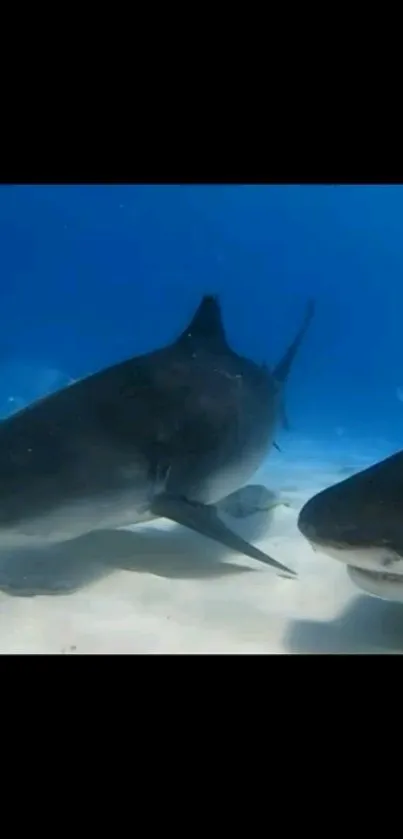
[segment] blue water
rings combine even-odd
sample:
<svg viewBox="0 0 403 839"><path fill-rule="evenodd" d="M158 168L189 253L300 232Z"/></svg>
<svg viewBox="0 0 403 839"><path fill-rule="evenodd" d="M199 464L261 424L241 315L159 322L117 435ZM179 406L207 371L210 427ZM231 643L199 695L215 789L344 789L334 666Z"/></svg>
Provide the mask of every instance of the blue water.
<svg viewBox="0 0 403 839"><path fill-rule="evenodd" d="M13 363L38 369L38 389L43 391L43 368L59 369L63 376L76 378L135 353L146 351L171 339L183 327L205 291L220 293L229 340L237 350L255 359L275 363L300 322L308 295L317 299L317 316L290 378L287 399L290 421L296 431L330 444L341 434L358 441L384 440L388 449L402 445L403 402L398 398L398 388L403 386L403 188L399 186L127 186L1 186L0 191L0 259L2 330L0 342L1 410L10 395L27 401L34 397L33 376L11 374L15 383L10 394L10 371Z"/></svg>
<svg viewBox="0 0 403 839"><path fill-rule="evenodd" d="M277 440L283 452L272 451L268 460L289 485L298 483L298 462L316 452L317 463L331 458L339 465L377 460L403 447L403 186L197 186L4 186L0 187L0 415L6 416L44 394L115 362L166 344L184 328L205 292L219 293L228 338L234 349L260 362L274 365L298 330L309 296L317 301L316 315L298 355L287 386L286 400L290 431L279 429Z"/></svg>

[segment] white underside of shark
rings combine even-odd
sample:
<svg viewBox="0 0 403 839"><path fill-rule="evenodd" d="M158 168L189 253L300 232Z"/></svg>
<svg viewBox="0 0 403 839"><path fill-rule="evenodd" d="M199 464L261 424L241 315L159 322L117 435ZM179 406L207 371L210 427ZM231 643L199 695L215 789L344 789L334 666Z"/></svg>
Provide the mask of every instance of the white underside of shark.
<svg viewBox="0 0 403 839"><path fill-rule="evenodd" d="M322 547L318 545L314 549L323 553L328 557L334 559L347 565L347 573L355 586L366 593L385 600L403 603L403 559L387 546L357 549L337 548L326 545Z"/></svg>

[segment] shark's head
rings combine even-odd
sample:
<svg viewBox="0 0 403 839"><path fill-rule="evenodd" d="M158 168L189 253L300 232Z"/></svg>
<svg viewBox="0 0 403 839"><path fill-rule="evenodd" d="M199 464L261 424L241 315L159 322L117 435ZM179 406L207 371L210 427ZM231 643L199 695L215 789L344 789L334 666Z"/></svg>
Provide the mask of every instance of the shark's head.
<svg viewBox="0 0 403 839"><path fill-rule="evenodd" d="M403 453L399 454L322 491L310 499L299 512L298 528L315 550L346 564L350 578L360 588L378 597L403 602Z"/></svg>

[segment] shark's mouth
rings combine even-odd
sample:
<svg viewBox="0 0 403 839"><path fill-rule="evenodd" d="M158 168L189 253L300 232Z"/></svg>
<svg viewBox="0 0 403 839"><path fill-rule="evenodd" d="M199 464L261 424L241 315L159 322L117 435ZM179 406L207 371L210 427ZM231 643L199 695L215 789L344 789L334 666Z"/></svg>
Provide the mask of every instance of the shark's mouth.
<svg viewBox="0 0 403 839"><path fill-rule="evenodd" d="M371 595L383 599L403 603L403 574L396 574L383 571L377 571L369 570L350 565L348 565L347 570L350 578L355 585L362 590Z"/></svg>
<svg viewBox="0 0 403 839"><path fill-rule="evenodd" d="M356 587L367 593L379 598L403 603L403 556L399 555L388 545L377 545L360 548L335 543L317 543L311 543L314 550L322 552L327 556L342 562L346 565L349 577Z"/></svg>

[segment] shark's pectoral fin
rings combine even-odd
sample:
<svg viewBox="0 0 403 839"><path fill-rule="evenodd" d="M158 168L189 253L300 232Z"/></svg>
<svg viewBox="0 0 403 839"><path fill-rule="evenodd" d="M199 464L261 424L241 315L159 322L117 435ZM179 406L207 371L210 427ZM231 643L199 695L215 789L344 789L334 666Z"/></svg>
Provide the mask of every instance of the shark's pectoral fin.
<svg viewBox="0 0 403 839"><path fill-rule="evenodd" d="M161 495L155 498L151 506L151 512L158 517L164 517L181 525L197 532L239 553L260 561L276 569L284 576L295 577L295 572L273 559L232 532L220 519L214 506L208 506L191 502L183 498L166 495Z"/></svg>

